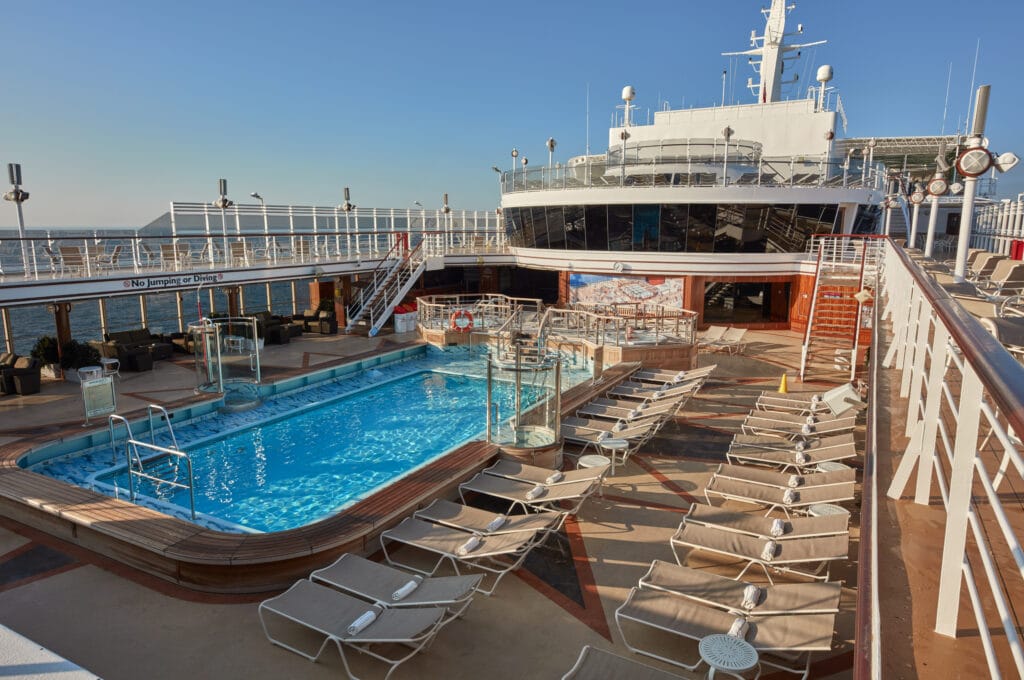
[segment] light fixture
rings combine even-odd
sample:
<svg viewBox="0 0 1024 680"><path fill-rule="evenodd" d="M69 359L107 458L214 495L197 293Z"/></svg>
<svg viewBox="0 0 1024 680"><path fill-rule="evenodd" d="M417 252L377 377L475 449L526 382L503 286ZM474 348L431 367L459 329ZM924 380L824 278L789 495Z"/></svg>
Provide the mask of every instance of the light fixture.
<svg viewBox="0 0 1024 680"><path fill-rule="evenodd" d="M502 171L497 167L493 165L491 169L495 172L499 174L501 174Z"/></svg>
<svg viewBox="0 0 1024 680"><path fill-rule="evenodd" d="M256 199L260 204L262 207L264 204L264 200L259 193L254 191L250 193L250 196Z"/></svg>

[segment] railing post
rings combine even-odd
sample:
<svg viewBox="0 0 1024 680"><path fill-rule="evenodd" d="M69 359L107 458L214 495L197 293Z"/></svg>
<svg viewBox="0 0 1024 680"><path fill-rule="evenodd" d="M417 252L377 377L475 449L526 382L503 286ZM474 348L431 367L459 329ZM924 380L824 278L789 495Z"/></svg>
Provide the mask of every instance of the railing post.
<svg viewBox="0 0 1024 680"><path fill-rule="evenodd" d="M978 438L983 387L980 379L969 363L965 362L962 371L962 380L958 408L957 427L950 477L949 498L946 510L946 522L939 585L935 630L940 634L955 638L960 600L968 519L974 475L974 463L977 452Z"/></svg>

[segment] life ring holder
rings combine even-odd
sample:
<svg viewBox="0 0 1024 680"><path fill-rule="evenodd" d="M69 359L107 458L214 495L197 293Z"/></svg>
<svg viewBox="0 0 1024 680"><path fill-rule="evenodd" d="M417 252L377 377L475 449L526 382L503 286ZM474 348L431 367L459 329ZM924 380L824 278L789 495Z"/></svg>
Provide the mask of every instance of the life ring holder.
<svg viewBox="0 0 1024 680"><path fill-rule="evenodd" d="M465 333L472 332L474 325L474 321L471 311L459 309L453 312L450 318L450 324L451 330L458 332Z"/></svg>

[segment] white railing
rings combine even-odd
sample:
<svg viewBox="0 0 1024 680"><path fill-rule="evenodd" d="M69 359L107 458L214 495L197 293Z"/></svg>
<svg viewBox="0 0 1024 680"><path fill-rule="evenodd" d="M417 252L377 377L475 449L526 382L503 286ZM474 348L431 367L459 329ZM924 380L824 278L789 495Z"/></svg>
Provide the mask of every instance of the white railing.
<svg viewBox="0 0 1024 680"><path fill-rule="evenodd" d="M234 205L222 212L204 203L174 203L157 230L134 234L120 233L101 236L98 232L73 236L36 235L23 239L14 236L0 239L0 277L4 280L58 278L96 278L129 273L170 272L180 273L230 269L380 259L400 242L422 243L427 256L510 253L500 215L493 211L470 211L358 209L346 212L339 209L304 206ZM21 253L23 244L29 254L27 271Z"/></svg>
<svg viewBox="0 0 1024 680"><path fill-rule="evenodd" d="M1001 202L982 206L976 211L974 225L972 229L970 246L1005 255L1010 255L1013 241L1024 239L1024 201L1005 200Z"/></svg>
<svg viewBox="0 0 1024 680"><path fill-rule="evenodd" d="M938 601L934 617L936 633L952 637L966 627L981 640L991 677L1024 676L1024 651L1019 633L1021 621L1014 608L1013 593L1019 593L1024 579L1024 551L1021 544L1024 510L1016 491L1024 482L1024 461L1019 433L1024 432L1024 369L981 325L913 263L908 256L889 242L885 252L881 290L886 300L884 316L892 321L892 335L882 366L899 371L899 396L909 401L904 434L910 439L887 493L896 500L912 487L916 504L929 505L933 484L938 487L946 518L941 558L934 563L913 565L913 570L939 572ZM973 609L975 627L961 620L960 603L964 585ZM999 620L990 622L986 612L996 610Z"/></svg>

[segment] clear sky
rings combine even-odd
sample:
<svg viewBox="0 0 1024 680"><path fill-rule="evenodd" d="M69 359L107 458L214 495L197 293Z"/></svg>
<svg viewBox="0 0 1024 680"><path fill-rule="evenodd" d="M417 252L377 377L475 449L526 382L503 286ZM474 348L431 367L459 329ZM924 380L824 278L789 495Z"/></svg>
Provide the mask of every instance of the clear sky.
<svg viewBox="0 0 1024 680"><path fill-rule="evenodd" d="M215 200L218 177L228 178L230 197L239 202L258 190L269 203L338 205L345 185L359 207L439 207L445 191L453 208L493 209L500 201L493 166L508 168L513 145L535 165L547 162L546 138L557 138L556 161L585 152L587 91L589 85L591 150L603 152L611 116L624 84L636 87L639 122L666 100L674 107L711 106L721 98L721 71L737 63L718 53L746 49L751 29L764 30L760 10L769 0L649 0L643 3L521 0L517 2L232 2L60 2L39 0L7 5L2 29L4 62L0 162L20 161L31 200L24 206L28 226L142 226L166 210L169 201ZM829 44L805 50L799 67L804 94L819 64L832 63L850 125L844 136L937 134L942 130L948 71L953 66L944 131L951 134L966 116L976 44L982 38L976 81L993 85L987 131L993 150L1024 154L1019 28L1024 24L1024 4L1017 0L913 3L884 0L797 0L788 25L805 24L804 41L827 39ZM1003 178L1000 195L1014 196L1024 188L1024 163ZM727 97L741 103L753 100L741 85L751 73L744 62ZM17 224L12 203L0 202L0 228Z"/></svg>

